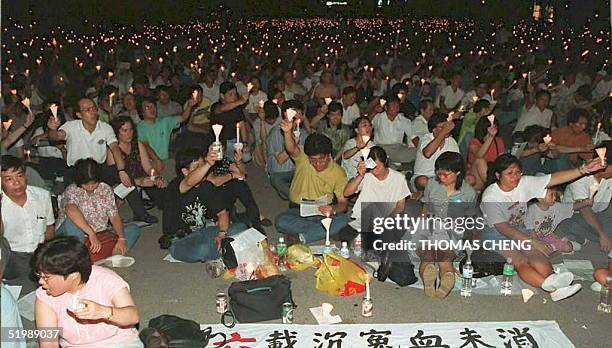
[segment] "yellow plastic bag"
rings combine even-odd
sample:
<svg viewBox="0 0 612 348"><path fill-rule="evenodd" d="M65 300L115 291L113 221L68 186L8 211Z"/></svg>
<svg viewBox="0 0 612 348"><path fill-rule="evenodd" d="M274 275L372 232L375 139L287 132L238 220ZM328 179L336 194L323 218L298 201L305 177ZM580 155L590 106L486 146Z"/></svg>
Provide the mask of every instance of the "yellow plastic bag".
<svg viewBox="0 0 612 348"><path fill-rule="evenodd" d="M296 244L289 246L287 253L287 264L290 269L298 271L302 271L311 267L317 264L318 259L313 256L310 249L307 245L301 244Z"/></svg>
<svg viewBox="0 0 612 348"><path fill-rule="evenodd" d="M337 296L349 296L360 293L365 292L365 280L367 276L367 271L360 265L352 261L333 253L323 255L323 262L315 274L316 278L316 288L321 291Z"/></svg>

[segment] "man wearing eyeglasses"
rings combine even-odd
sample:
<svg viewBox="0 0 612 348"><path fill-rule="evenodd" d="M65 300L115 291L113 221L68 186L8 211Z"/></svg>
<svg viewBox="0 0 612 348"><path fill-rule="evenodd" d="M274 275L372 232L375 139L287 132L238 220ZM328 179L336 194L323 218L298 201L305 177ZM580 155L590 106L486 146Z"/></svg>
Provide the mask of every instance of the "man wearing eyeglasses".
<svg viewBox="0 0 612 348"><path fill-rule="evenodd" d="M91 158L101 165L100 170L101 177L104 182L112 186L121 183L127 187L133 186L132 181L125 169L125 164L114 131L109 124L102 122L98 119L98 108L91 98L81 98L78 102L76 115L79 119L66 122L60 127L59 119L50 116L48 122L48 136L50 140L55 141L65 140L67 151L67 165L72 168L77 160ZM136 189L125 197L134 213L134 220L149 223L157 223L157 218L147 213L141 198ZM115 166L106 165L107 150L109 148L115 162ZM64 178L65 185L70 183L71 178ZM68 176L74 171L70 170Z"/></svg>

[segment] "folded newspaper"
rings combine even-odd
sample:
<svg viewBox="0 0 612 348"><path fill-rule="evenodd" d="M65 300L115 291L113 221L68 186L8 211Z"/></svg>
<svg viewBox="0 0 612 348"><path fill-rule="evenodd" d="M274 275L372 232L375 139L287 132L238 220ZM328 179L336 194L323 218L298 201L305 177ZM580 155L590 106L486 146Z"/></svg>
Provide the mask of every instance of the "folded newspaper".
<svg viewBox="0 0 612 348"><path fill-rule="evenodd" d="M302 199L300 205L300 216L303 217L318 216L323 216L323 213L320 212L319 207L327 204L327 200L325 196L321 196L315 200Z"/></svg>

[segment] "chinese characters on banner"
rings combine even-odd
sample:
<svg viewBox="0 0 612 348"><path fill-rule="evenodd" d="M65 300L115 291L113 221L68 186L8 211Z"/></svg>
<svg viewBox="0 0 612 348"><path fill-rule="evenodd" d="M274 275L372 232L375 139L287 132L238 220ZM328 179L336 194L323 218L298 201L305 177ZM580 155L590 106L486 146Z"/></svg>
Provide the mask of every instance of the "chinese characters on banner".
<svg viewBox="0 0 612 348"><path fill-rule="evenodd" d="M212 325L202 324L200 328L210 330L213 338L206 347L233 348L353 348L357 347L372 348L394 348L398 347L415 348L575 348L554 321L521 321L519 322L467 322L445 323L383 324L321 325L243 324L230 329L218 324Z"/></svg>

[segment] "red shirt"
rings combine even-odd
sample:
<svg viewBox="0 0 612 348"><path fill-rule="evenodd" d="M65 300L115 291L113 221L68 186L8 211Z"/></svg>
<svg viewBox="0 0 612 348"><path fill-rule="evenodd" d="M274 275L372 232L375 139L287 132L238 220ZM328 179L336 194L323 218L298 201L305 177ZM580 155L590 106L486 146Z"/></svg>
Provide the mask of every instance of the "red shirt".
<svg viewBox="0 0 612 348"><path fill-rule="evenodd" d="M558 145L566 146L571 147L584 147L589 144L592 144L592 139L586 132L582 132L576 135L570 128L570 126L565 126L553 130L551 134L552 142ZM571 161L576 162L578 154L570 154L569 157ZM589 159L593 157L589 154L585 153L579 155L584 159Z"/></svg>
<svg viewBox="0 0 612 348"><path fill-rule="evenodd" d="M490 145L488 150L485 155L484 159L488 162L492 162L501 154L505 153L505 147L504 143L501 138L495 137L493 142ZM483 144L476 138L474 137L470 140L469 147L476 144L479 148ZM475 161L475 156L472 151L468 151L468 163L471 164Z"/></svg>

